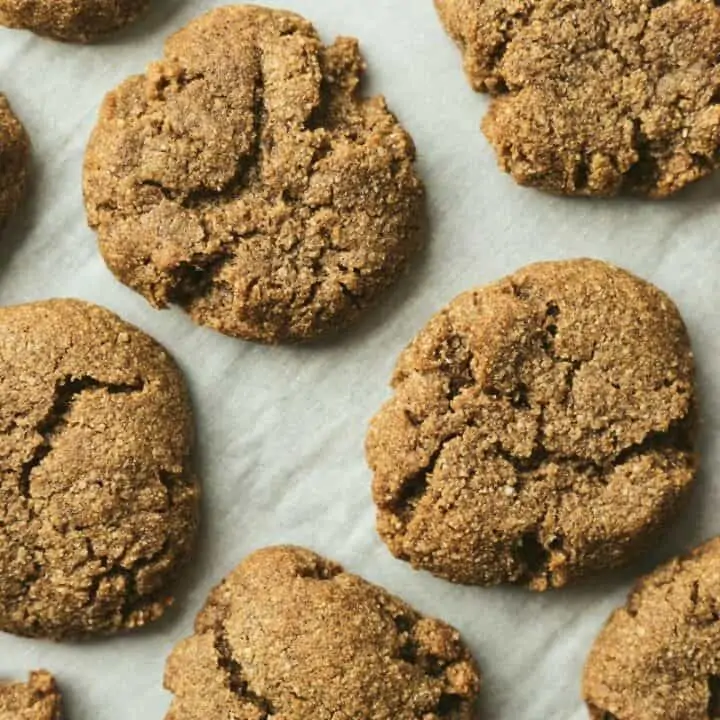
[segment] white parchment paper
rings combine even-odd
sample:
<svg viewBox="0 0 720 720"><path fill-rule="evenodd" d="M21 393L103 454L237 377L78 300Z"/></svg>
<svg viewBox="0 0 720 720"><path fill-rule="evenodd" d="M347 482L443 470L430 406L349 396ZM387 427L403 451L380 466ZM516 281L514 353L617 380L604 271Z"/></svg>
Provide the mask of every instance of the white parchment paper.
<svg viewBox="0 0 720 720"><path fill-rule="evenodd" d="M428 189L430 223L427 252L399 289L357 329L333 341L306 347L266 348L227 338L193 325L181 312L152 310L143 299L115 281L104 265L85 222L80 183L84 147L104 92L160 55L164 37L216 3L208 0L154 0L154 9L143 23L97 47L64 45L23 32L0 30L0 85L31 133L34 147L34 194L0 242L0 305L56 296L76 296L104 304L162 341L183 366L194 397L204 495L202 541L198 556L179 589L177 607L155 627L114 639L61 645L0 635L0 678L23 678L31 668L45 667L57 674L65 692L69 720L161 720L171 699L162 689L163 662L175 642L190 632L194 617L210 588L248 552L266 544L289 542L308 545L406 598L424 612L442 617L460 628L482 665L485 677L481 716L494 720L579 720L586 717L579 695L581 668L593 638L611 609L622 600L634 576L663 557L720 531L720 478L713 477L719 464L720 362L720 176L666 202L564 200L518 187L496 169L493 153L477 128L487 102L468 88L457 52L442 31L430 0L266 0L268 5L293 9L313 20L327 42L341 34L359 37L369 65L367 91L382 92L417 142L420 170ZM388 395L387 383L397 354L432 314L460 291L499 277L532 260L592 256L609 259L655 282L672 295L685 315L695 345L701 385L703 470L693 504L649 559L629 570L580 588L538 595L519 589L462 588L445 583L393 559L376 536L363 444L367 421Z"/></svg>

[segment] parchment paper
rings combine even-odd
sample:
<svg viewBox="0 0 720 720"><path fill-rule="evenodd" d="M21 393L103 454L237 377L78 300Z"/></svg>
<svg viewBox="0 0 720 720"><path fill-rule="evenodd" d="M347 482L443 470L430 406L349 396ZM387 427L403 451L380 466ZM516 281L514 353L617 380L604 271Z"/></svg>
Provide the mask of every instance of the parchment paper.
<svg viewBox="0 0 720 720"><path fill-rule="evenodd" d="M82 154L103 93L160 56L164 37L216 3L204 0L154 0L155 8L143 23L97 47L68 46L16 31L0 30L0 85L27 126L34 144L33 197L0 242L0 305L55 296L77 296L106 305L164 342L185 369L196 409L204 500L202 540L198 556L179 587L177 607L155 627L114 639L61 645L0 635L0 677L24 678L29 670L42 666L56 673L66 694L69 720L161 720L171 699L161 686L165 658L176 641L190 632L194 617L210 588L248 552L267 543L290 542L310 546L399 594L425 612L443 617L461 629L485 671L482 717L496 720L578 720L587 717L579 697L581 668L593 638L612 608L623 600L634 576L675 551L720 532L720 480L714 477L720 458L716 439L720 409L720 315L718 311L720 252L720 179L704 181L682 196L664 202L564 200L518 187L495 167L494 155L477 127L488 102L471 91L462 73L459 54L441 30L431 0L266 0L266 4L296 10L314 21L327 42L341 34L359 37L369 65L367 91L384 93L418 145L420 170L428 188L430 225L426 253L399 288L355 330L332 341L305 347L262 348L195 327L180 311L153 311L142 298L115 281L101 260L93 234L86 228L80 184ZM533 260L595 255L618 263L658 284L674 297L688 322L696 352L701 383L703 473L692 505L643 564L580 588L538 595L519 589L464 588L445 583L393 559L376 536L363 444L367 421L388 395L387 383L397 354L432 314L460 291L499 277Z"/></svg>

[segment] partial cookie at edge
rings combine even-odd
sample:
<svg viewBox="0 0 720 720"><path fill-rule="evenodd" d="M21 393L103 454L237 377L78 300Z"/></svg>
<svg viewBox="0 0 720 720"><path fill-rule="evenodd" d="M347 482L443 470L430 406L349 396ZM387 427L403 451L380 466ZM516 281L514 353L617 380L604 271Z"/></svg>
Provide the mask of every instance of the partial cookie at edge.
<svg viewBox="0 0 720 720"><path fill-rule="evenodd" d="M709 720L720 716L720 621L720 538L715 538L698 547L687 556L673 559L639 581L624 607L615 611L594 643L584 671L583 694L593 720Z"/></svg>
<svg viewBox="0 0 720 720"><path fill-rule="evenodd" d="M175 696L166 720L194 720L199 717L228 717L259 718L277 715L289 720L330 720L339 716L377 720L414 720L418 718L460 720L474 719L473 705L479 689L479 673L458 632L441 621L423 617L404 602L359 577L345 572L340 566L305 549L287 546L262 549L249 556L213 591L196 621L195 635L178 644L166 665L165 685Z"/></svg>
<svg viewBox="0 0 720 720"><path fill-rule="evenodd" d="M12 683L0 682L0 720L63 720L62 699L54 679L50 673L41 670L31 673L27 683Z"/></svg>
<svg viewBox="0 0 720 720"><path fill-rule="evenodd" d="M52 37L61 41L86 43L95 41L131 23L148 7L150 0L0 0L0 24L12 28L29 30L37 34Z"/></svg>
<svg viewBox="0 0 720 720"><path fill-rule="evenodd" d="M466 71L474 88L495 94L482 126L497 154L499 165L519 183L559 194L601 196L625 193L664 197L715 170L720 156L720 9L706 0L674 0L651 4L638 0L621 3L565 3L547 0L435 0L444 25L463 52Z"/></svg>
<svg viewBox="0 0 720 720"><path fill-rule="evenodd" d="M0 92L0 230L7 219L17 208L25 195L30 146L29 138L23 126L13 112L6 97Z"/></svg>

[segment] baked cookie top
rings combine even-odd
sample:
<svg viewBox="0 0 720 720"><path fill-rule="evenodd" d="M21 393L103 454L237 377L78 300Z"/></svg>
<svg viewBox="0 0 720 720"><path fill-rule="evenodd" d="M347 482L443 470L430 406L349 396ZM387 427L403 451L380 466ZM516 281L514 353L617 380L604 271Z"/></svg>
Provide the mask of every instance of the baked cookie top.
<svg viewBox="0 0 720 720"><path fill-rule="evenodd" d="M170 601L166 583L189 554L195 533L198 492L189 459L193 431L187 396L179 370L163 349L148 336L103 308L75 300L54 300L0 309L0 508L0 630L22 635L58 638L112 632L140 626L162 615Z"/></svg>
<svg viewBox="0 0 720 720"><path fill-rule="evenodd" d="M0 228L5 221L17 208L25 193L27 178L27 170L30 146L29 139L23 126L13 112L6 97L0 93Z"/></svg>
<svg viewBox="0 0 720 720"><path fill-rule="evenodd" d="M431 320L399 358L392 381L394 396L373 419L367 438L367 457L374 474L373 487L380 535L396 556L453 581L476 584L521 583L538 590L564 585L582 574L617 565L646 543L653 532L667 523L692 482L697 464L693 451L694 385L693 357L683 321L671 300L655 287L618 268L592 259L533 264L498 282L461 294Z"/></svg>
<svg viewBox="0 0 720 720"><path fill-rule="evenodd" d="M288 546L262 549L245 559L211 594L196 622L195 635L179 644L168 660L164 684L175 696L166 720L193 720L201 718L261 720L276 715L286 720L330 720L341 717L369 720L409 720L439 718L467 720L474 716L473 704L479 689L479 673L457 631L439 620L424 618L401 600L308 550Z"/></svg>
<svg viewBox="0 0 720 720"><path fill-rule="evenodd" d="M626 606L615 611L595 642L585 668L583 690L593 720L711 720L720 716L720 622L720 538L714 538L685 557L672 560L641 580L630 595Z"/></svg>
<svg viewBox="0 0 720 720"><path fill-rule="evenodd" d="M27 683L0 683L0 720L62 720L62 701L60 693L51 674L45 671L32 672Z"/></svg>
<svg viewBox="0 0 720 720"><path fill-rule="evenodd" d="M568 195L613 195L624 191L662 198L709 173L716 168L720 147L720 10L712 0L629 0L601 2L586 0L435 0L446 29L463 50L466 72L474 88L495 95L482 127L497 153L500 165L520 183Z"/></svg>
<svg viewBox="0 0 720 720"><path fill-rule="evenodd" d="M38 34L69 42L90 42L99 38L132 22L149 5L149 0L0 0L0 24L13 28L30 30Z"/></svg>
<svg viewBox="0 0 720 720"><path fill-rule="evenodd" d="M131 78L107 96L87 151L83 180L89 223L97 230L102 254L115 275L158 307L179 304L198 322L237 337L266 342L305 339L350 322L384 288L396 278L418 245L417 227L422 191L414 170L415 146L380 97L362 99L357 92L364 65L355 39L342 38L326 48L309 22L294 14L251 6L228 6L202 16L167 40L164 59L150 66L145 75Z"/></svg>

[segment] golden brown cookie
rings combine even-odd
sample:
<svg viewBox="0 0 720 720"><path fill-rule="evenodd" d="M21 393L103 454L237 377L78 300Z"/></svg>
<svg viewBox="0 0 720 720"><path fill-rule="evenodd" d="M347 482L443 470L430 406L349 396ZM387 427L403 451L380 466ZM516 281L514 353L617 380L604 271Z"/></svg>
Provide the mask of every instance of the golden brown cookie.
<svg viewBox="0 0 720 720"><path fill-rule="evenodd" d="M357 92L364 65L356 40L342 38L326 48L309 22L294 14L251 6L229 6L204 15L167 40L164 59L150 66L146 75L133 77L107 96L85 158L84 189L89 222L98 232L102 254L115 275L158 307L179 304L198 322L233 336L265 342L305 339L351 322L380 291L394 281L416 249L421 185L414 172L415 146L380 97L364 99Z"/></svg>
<svg viewBox="0 0 720 720"><path fill-rule="evenodd" d="M0 229L6 220L16 209L20 203L25 193L27 178L27 170L30 146L29 139L23 126L13 112L6 97L0 93Z"/></svg>
<svg viewBox="0 0 720 720"><path fill-rule="evenodd" d="M165 720L235 719L259 720L276 716L288 720L333 720L337 718L361 718L365 720L468 720L475 717L473 707L481 679L471 656L456 630L440 621L421 616L401 600L308 550L287 546L261 549L244 560L211 594L196 622L195 635L177 645L166 665L165 686L176 695Z"/></svg>
<svg viewBox="0 0 720 720"><path fill-rule="evenodd" d="M91 42L132 22L144 11L149 4L149 0L0 0L0 24L13 28L30 30L38 34L69 42Z"/></svg>
<svg viewBox="0 0 720 720"><path fill-rule="evenodd" d="M693 426L695 400L693 358L683 321L671 300L655 287L618 268L593 259L533 264L500 281L462 294L435 316L401 355L392 380L394 396L372 421L367 440L367 458L374 473L373 490L380 534L394 555L452 581L471 584L520 583L537 590L561 586L581 575L621 564L671 519L693 480L696 468Z"/></svg>
<svg viewBox="0 0 720 720"><path fill-rule="evenodd" d="M0 605L0 630L23 635L59 638L111 632L138 627L161 616L171 601L167 584L189 554L195 534L198 490L189 459L193 432L189 404L181 374L164 349L151 338L103 308L75 300L54 300L0 309Z"/></svg>
<svg viewBox="0 0 720 720"><path fill-rule="evenodd" d="M595 642L585 667L583 693L593 720L711 720L720 717L720 555L720 538L715 538L695 550L688 556L672 560L641 580L629 597L625 607L615 611Z"/></svg>
<svg viewBox="0 0 720 720"><path fill-rule="evenodd" d="M482 127L498 156L500 166L522 184L568 195L613 195L623 192L663 198L716 168L720 151L720 10L712 0L629 0L606 2L567 0L435 0L445 27L463 51L467 75L476 90L490 92L494 97Z"/></svg>
<svg viewBox="0 0 720 720"><path fill-rule="evenodd" d="M17 683L8 684L0 682L0 720L62 720L62 701L60 693L51 674L45 671L32 672L27 684Z"/></svg>

